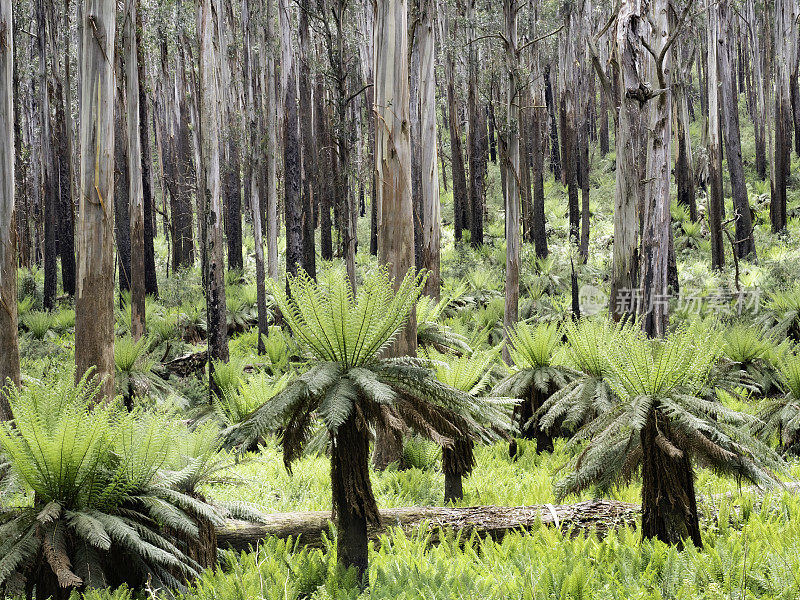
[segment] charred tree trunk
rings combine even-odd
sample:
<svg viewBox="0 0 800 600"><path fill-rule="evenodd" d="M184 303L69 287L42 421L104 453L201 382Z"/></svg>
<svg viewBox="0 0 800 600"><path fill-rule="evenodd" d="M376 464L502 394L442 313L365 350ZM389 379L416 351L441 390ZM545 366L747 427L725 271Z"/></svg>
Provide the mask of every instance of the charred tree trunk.
<svg viewBox="0 0 800 600"><path fill-rule="evenodd" d="M135 32L139 90L138 106L139 110L139 129L141 157L143 216L144 280L146 294L154 297L158 297L158 285L155 262L154 237L155 239L154 205L151 170L151 150L148 115L148 105L145 81L145 65L144 50L141 37L143 31L141 11L137 11ZM191 241L189 242L189 253L191 256ZM189 228L189 234L191 239L191 222Z"/></svg>
<svg viewBox="0 0 800 600"><path fill-rule="evenodd" d="M476 39L475 30L475 9L476 0L467 0L467 18L469 25L469 36L471 41L468 52L468 67L469 75L468 98L469 143L470 187L470 242L473 247L483 246L484 194L484 182L487 166L487 129L485 119L485 112L481 108L479 98L479 66L478 44L471 42Z"/></svg>
<svg viewBox="0 0 800 600"><path fill-rule="evenodd" d="M720 78L720 92L722 121L728 168L732 190L735 230L735 250L738 258L750 257L756 260L756 252L751 213L745 179L742 155L739 124L738 99L732 74L731 58L733 37L731 32L730 21L733 15L729 11L727 0L723 0L718 4L719 48L718 62Z"/></svg>
<svg viewBox="0 0 800 600"><path fill-rule="evenodd" d="M547 64L544 70L545 96L545 101L549 115L550 121L550 135L551 155L550 167L556 179L559 179L561 175L561 161L559 149L559 139L556 115L553 92L550 73L551 66Z"/></svg>
<svg viewBox="0 0 800 600"><path fill-rule="evenodd" d="M136 32L135 34L138 10L138 0L126 0L124 23L127 112L127 127L130 223L131 265L131 333L134 340L140 339L145 334L145 294L144 202L143 193L142 155L140 117L140 89Z"/></svg>
<svg viewBox="0 0 800 600"><path fill-rule="evenodd" d="M288 0L281 0L280 9L281 42L282 54L282 81L284 96L283 109L284 113L283 134L284 158L284 202L286 237L286 269L289 274L296 275L303 262L301 177L299 125L297 103L297 80L295 60L291 46L291 34L289 29L291 21L289 13L290 7Z"/></svg>
<svg viewBox="0 0 800 600"><path fill-rule="evenodd" d="M442 470L445 478L444 491L444 500L445 504L458 501L463 499L463 477L469 475L475 466L474 450L474 442L469 439L457 439L451 447L442 447Z"/></svg>

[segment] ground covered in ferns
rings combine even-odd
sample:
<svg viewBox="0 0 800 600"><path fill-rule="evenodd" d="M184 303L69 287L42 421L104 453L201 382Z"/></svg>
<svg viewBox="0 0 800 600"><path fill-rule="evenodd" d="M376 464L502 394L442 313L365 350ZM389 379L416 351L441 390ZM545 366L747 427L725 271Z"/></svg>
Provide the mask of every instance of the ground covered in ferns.
<svg viewBox="0 0 800 600"><path fill-rule="evenodd" d="M641 540L637 531L623 528L602 539L581 534L574 537L543 527L528 534L510 534L499 543L451 537L431 546L426 530L408 538L403 533L390 533L371 549L369 573L372 588L360 596L351 575L337 571L334 542L322 550L306 550L295 542L267 539L251 554L222 553L219 569L204 573L185 596L187 600L370 598L436 599L509 598L545 600L614 599L794 599L800 597L800 496L776 492L764 502L755 493L738 494L738 482L698 469L696 485L699 496L732 493L730 499L704 503L703 549L677 549ZM203 349L202 339L192 334L205 325L198 267L175 275L163 269L159 274L160 298L147 304L149 340L141 348L126 340L130 321L129 308L118 309L117 390L124 395L128 380L147 391L145 403L174 406L192 419L208 408L208 381L201 377L171 378L164 384L161 364L185 353ZM602 295L608 292L611 249L614 154L599 158L593 149L591 184L591 243L587 265L572 260L567 235L565 190L550 177L545 184L550 258L537 261L529 244L523 245L520 317L537 321L563 321L570 311L570 269L574 261L579 285L594 285ZM486 245L477 250L453 244L451 193L443 190L443 295L471 298L472 304L443 316L440 320L479 349L496 347L502 338L503 284L505 253L499 171L496 165L489 165ZM246 501L266 512L328 510L331 506L329 459L310 449L287 474L277 443L271 439L225 475L224 481L203 488L208 499ZM751 204L757 211L755 234L759 264L740 264L738 285L759 299L741 319L726 313L721 318L755 328L763 301L772 293L791 288L800 278L800 164L793 155L788 205L789 222L785 236L770 234L768 214L769 185L747 172ZM569 457L558 440L554 454L536 454L534 445L522 442L522 457L512 463L506 442L476 449L477 467L465 481L463 505L516 506L555 503L553 484ZM42 272L20 272L23 374L32 380L61 369L67 378L74 359L74 311L66 300L53 315L41 311ZM706 225L691 223L685 210L673 204L673 223L681 294L703 299L694 304L675 302L670 315L673 323L720 316L719 293L737 288L729 247L725 270L712 273ZM444 487L437 447L413 439L406 444L406 459L412 468L371 474L377 501L381 508L420 505L441 505ZM245 236L245 272L228 275L228 318L234 332L231 341L231 368L218 371L219 378L250 380L246 365L263 365L266 359L256 354L253 239ZM375 268L376 259L367 255L369 219L359 221L359 276ZM124 590L87 592L89 600L167 597L159 594ZM613 498L638 504L641 486L636 483L612 491ZM746 168L753 164L752 126L744 119L742 134ZM169 249L163 236L156 240L159 268L168 264ZM275 337L276 357L292 348ZM567 503L592 498L588 494L566 498ZM732 212L725 168L727 211ZM753 412L756 408L740 402L736 408ZM794 463L792 474L800 477L800 466ZM318 269L336 268L319 262Z"/></svg>

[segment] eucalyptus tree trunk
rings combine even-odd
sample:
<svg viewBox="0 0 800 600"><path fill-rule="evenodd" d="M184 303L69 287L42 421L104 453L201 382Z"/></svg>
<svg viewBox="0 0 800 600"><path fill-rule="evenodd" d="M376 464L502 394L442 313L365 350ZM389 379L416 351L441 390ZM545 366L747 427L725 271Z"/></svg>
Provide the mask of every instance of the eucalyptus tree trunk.
<svg viewBox="0 0 800 600"><path fill-rule="evenodd" d="M729 7L727 0L720 0L717 7L719 35L718 44L718 62L720 81L720 91L722 122L727 162L731 185L734 212L735 234L735 251L738 258L750 257L756 260L756 249L753 234L752 216L745 179L740 136L738 104L738 95L732 71L733 66L731 58L734 38L731 29L731 21L733 14Z"/></svg>
<svg viewBox="0 0 800 600"><path fill-rule="evenodd" d="M126 0L124 22L126 87L127 107L127 149L129 188L130 234L131 250L131 336L136 340L140 339L145 332L145 268L144 235L144 201L142 185L142 152L140 134L139 77L136 31L137 0Z"/></svg>
<svg viewBox="0 0 800 600"><path fill-rule="evenodd" d="M411 147L409 135L409 77L407 23L407 5L405 0L386 0L375 4L374 39L375 113L375 136L376 200L378 204L378 250L380 263L386 265L397 289L409 270L414 270L414 231L412 219L411 176ZM373 460L376 467L384 468L391 462L400 463L402 458L402 441L399 435L379 429ZM413 310L410 319L390 350L390 356L416 355L416 318Z"/></svg>
<svg viewBox="0 0 800 600"><path fill-rule="evenodd" d="M219 41L220 54L217 60L220 77L219 91L221 102L221 117L222 148L221 171L224 211L225 236L227 244L227 264L229 270L241 270L243 266L242 235L242 202L241 159L240 138L237 126L240 116L236 114L240 108L239 96L231 67L231 51L234 41L231 29L234 25L232 11L219 6L217 17L217 30Z"/></svg>
<svg viewBox="0 0 800 600"><path fill-rule="evenodd" d="M420 268L429 272L425 287L424 293L438 301L441 287L440 264L441 223L439 189L436 110L436 96L434 30L434 23L436 6L434 0L420 0L420 21L417 28L420 56L420 90L419 88L421 125L421 189L423 212L422 260Z"/></svg>
<svg viewBox="0 0 800 600"><path fill-rule="evenodd" d="M20 364L18 342L17 305L15 183L14 133L15 129L14 99L12 95L14 66L14 45L12 8L10 2L0 2L0 94L0 189L0 390L10 383L18 387L20 383ZM7 397L0 391L0 420L10 420L12 416Z"/></svg>
<svg viewBox="0 0 800 600"><path fill-rule="evenodd" d="M469 43L468 54L468 96L469 148L470 183L470 209L469 214L470 234L470 242L473 247L478 247L482 245L484 240L483 233L485 182L487 166L487 132L485 111L480 107L479 94L480 66L478 43L476 43L475 24L476 0L467 0L467 15Z"/></svg>
<svg viewBox="0 0 800 600"><path fill-rule="evenodd" d="M764 54L762 48L763 35L759 35L761 20L757 18L755 7L755 0L746 0L745 9L752 55L754 96L755 100L753 111L753 121L755 136L755 161L756 171L760 179L764 180L767 175L766 140L766 132L767 110L765 97Z"/></svg>
<svg viewBox="0 0 800 600"><path fill-rule="evenodd" d="M283 95L283 112L284 116L283 129L284 169L284 204L286 235L286 272L295 276L303 262L302 237L301 175L299 123L297 105L297 77L295 59L291 43L291 17L289 0L280 0L279 11L281 35L281 83Z"/></svg>
<svg viewBox="0 0 800 600"><path fill-rule="evenodd" d="M708 215L711 244L712 268L722 269L724 265L724 254L722 224L723 202L723 184L722 179L719 116L718 45L718 21L719 17L717 5L713 5L708 10L707 53L708 123L708 171L709 175L708 196Z"/></svg>
<svg viewBox="0 0 800 600"><path fill-rule="evenodd" d="M643 227L641 241L641 295L637 313L642 315L642 328L648 336L662 338L666 333L668 318L668 266L670 247L670 179L672 120L672 61L670 52L664 52L650 70L655 71L658 94L647 102L649 118L646 152L647 160L643 209ZM652 45L658 53L664 47L670 35L670 27L668 15L668 0L653 0L651 7L651 39L660 42Z"/></svg>
<svg viewBox="0 0 800 600"><path fill-rule="evenodd" d="M209 366L209 382L214 393L213 374L213 361L227 362L229 357L227 334L223 224L223 209L220 170L220 157L218 103L218 92L216 78L217 57L213 41L213 15L220 9L215 0L202 0L198 7L197 28L199 47L199 109L201 156L203 179L199 182L198 190L201 195L204 210L202 216L205 221L203 247L205 255L205 273Z"/></svg>
<svg viewBox="0 0 800 600"><path fill-rule="evenodd" d="M69 60L70 52L70 35L63 34L63 61L60 56L59 37L56 32L56 19L54 2L48 2L48 30L50 42L53 101L55 112L53 127L54 172L56 177L57 199L56 231L58 238L58 252L61 262L62 285L64 293L74 297L75 291L74 213L73 205L74 185L74 171L72 146L71 85ZM69 32L69 1L67 0L64 7L63 31Z"/></svg>
<svg viewBox="0 0 800 600"><path fill-rule="evenodd" d="M250 195L248 199L251 213L255 251L256 283L256 298L258 321L258 339L257 348L260 355L265 353L264 337L268 332L265 281L265 265L262 222L262 215L258 181L263 167L259 117L256 112L257 96L257 71L254 58L253 45L257 40L259 47L264 48L263 38L260 34L262 24L258 21L261 16L260 2L254 2L257 7L254 15L255 19L251 20L250 0L242 0L241 9L241 24L244 54L243 61L243 76L246 93L246 126L244 131L247 141L245 158L247 165L246 171L250 177Z"/></svg>
<svg viewBox="0 0 800 600"><path fill-rule="evenodd" d="M53 137L51 128L50 101L48 90L49 84L47 65L47 24L45 0L36 0L37 43L39 66L39 100L41 135L42 188L44 196L44 283L43 303L46 310L54 309L57 286L58 269L57 264L58 249L57 243L58 209L58 183L55 170L55 159L53 153Z"/></svg>
<svg viewBox="0 0 800 600"><path fill-rule="evenodd" d="M273 48L275 44L275 29L274 0L265 0L266 40L264 46L263 88L264 92L263 110L265 114L266 132L266 166L265 173L266 219L267 274L272 280L277 280L279 275L277 198L277 110L275 61Z"/></svg>
<svg viewBox="0 0 800 600"><path fill-rule="evenodd" d="M144 271L145 290L146 294L158 297L158 284L155 263L154 239L155 235L154 201L152 187L151 162L151 150L148 115L148 106L145 82L145 60L142 39L143 32L142 17L142 11L138 10L136 16L136 26L135 30L139 89L139 132L141 152L142 191L143 201Z"/></svg>
<svg viewBox="0 0 800 600"><path fill-rule="evenodd" d="M550 144L551 148L550 157L551 157L550 164L551 169L556 179L560 179L561 169L561 160L559 148L559 144L558 125L556 117L555 103L551 75L551 65L547 64L544 70L545 98L550 121Z"/></svg>
<svg viewBox="0 0 800 600"><path fill-rule="evenodd" d="M575 37L581 35L576 6L564 5L565 20L564 33L560 40L559 57L560 97L562 164L568 195L569 231L570 240L578 247L580 240L580 208L578 194L578 143L576 95L576 86L579 82L576 63L577 59L576 42Z"/></svg>
<svg viewBox="0 0 800 600"><path fill-rule="evenodd" d="M515 0L503 0L505 58L508 80L506 110L507 108L506 156L501 152L502 161L506 170L505 219L506 257L505 288L504 330L506 342L503 346L503 358L507 363L511 363L509 351L509 336L518 319L520 242L519 237L520 213L520 110L518 94L519 80L519 65L517 21L518 9Z"/></svg>
<svg viewBox="0 0 800 600"><path fill-rule="evenodd" d="M772 196L770 206L770 218L773 232L782 231L786 226L786 191L788 183L790 164L792 116L790 94L790 72L792 36L796 31L793 21L797 18L796 0L776 0L774 10L775 14L774 33L775 44L774 59L775 87L775 124L774 173L772 184Z"/></svg>
<svg viewBox="0 0 800 600"><path fill-rule="evenodd" d="M532 192L532 232L537 257L542 258L548 256L548 248L546 230L545 201L544 192L544 163L546 122L548 117L543 87L536 87L534 93L531 114L531 130L530 134L532 162L531 166ZM534 74L540 74L538 49L537 48L532 70ZM533 81L538 81L539 77L533 77Z"/></svg>
<svg viewBox="0 0 800 600"><path fill-rule="evenodd" d="M642 57L644 50L640 37L642 14L641 0L622 0L616 21L614 56L617 66L615 73L617 97L616 169L613 252L610 303L610 311L615 320L626 318L636 311L632 301L634 290L638 288L638 268L639 208L642 196L642 175L639 170L638 153L640 146L640 121L645 88L640 74Z"/></svg>
<svg viewBox="0 0 800 600"><path fill-rule="evenodd" d="M115 30L115 2L111 0L84 0L82 16L82 48L80 68L80 186L77 249L76 315L75 340L76 377L80 378L90 369L95 368L93 375L103 380L102 393L108 401L114 399L114 336L113 281L114 265L113 246L114 224L114 76L113 65Z"/></svg>
<svg viewBox="0 0 800 600"><path fill-rule="evenodd" d="M319 193L317 148L318 140L314 140L313 123L311 72L310 62L313 58L310 43L309 10L311 9L310 0L301 0L299 4L299 79L298 88L300 123L300 131L302 154L301 220L302 226L303 268L312 278L316 278L316 260L314 215Z"/></svg>
<svg viewBox="0 0 800 600"><path fill-rule="evenodd" d="M693 164L691 138L689 132L688 94L691 87L691 70L693 59L685 44L676 51L676 71L673 82L676 124L677 154L675 166L675 174L678 204L688 209L691 221L696 222L698 218L695 191L695 181Z"/></svg>
<svg viewBox="0 0 800 600"><path fill-rule="evenodd" d="M469 208L469 200L460 124L458 100L456 94L456 83L455 60L453 44L449 42L446 47L446 62L445 69L447 104L447 120L451 154L451 165L453 188L454 224L454 233L456 241L461 241L463 229L468 228L467 212ZM442 30L442 40L446 35L452 39L456 37L457 30L455 20L450 18L449 9L446 5L442 4L439 16Z"/></svg>

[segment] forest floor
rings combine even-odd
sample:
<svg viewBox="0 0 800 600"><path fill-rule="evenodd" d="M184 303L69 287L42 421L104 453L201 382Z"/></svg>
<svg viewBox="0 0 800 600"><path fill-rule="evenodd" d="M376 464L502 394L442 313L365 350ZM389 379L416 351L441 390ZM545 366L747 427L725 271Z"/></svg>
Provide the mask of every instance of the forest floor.
<svg viewBox="0 0 800 600"><path fill-rule="evenodd" d="M719 504L717 518L703 520L703 550L691 546L681 551L658 543L642 543L636 530L625 528L599 539L593 535L571 537L544 527L527 534L510 534L500 542L458 539L450 536L431 546L426 529L410 537L400 532L388 534L370 553L371 590L362 597L425 600L458 598L583 599L795 599L800 597L800 498L783 493L760 505L755 494L738 495L739 483L700 468L696 484L698 495L732 493L730 500ZM788 205L789 222L786 233L776 237L768 229L769 182L758 181L752 169L752 128L747 121L741 133L751 202L757 213L755 233L759 263L740 264L739 285L754 299L741 316L734 314L729 293L737 288L729 246L722 272L712 272L706 223L692 224L685 209L672 205L681 297L674 300L670 317L675 323L710 316L753 324L765 296L800 282L800 161L793 156ZM219 570L205 573L185 597L195 599L359 598L359 593L350 576L336 571L335 543L323 549L305 549L294 541L267 539L251 554L223 553ZM443 190L443 296L469 295L475 301L471 309L449 314L444 322L479 348L496 347L502 338L503 286L505 243L499 172L496 165L489 165L486 244L477 250L453 242L451 193ZM171 377L167 386L158 387L159 363L203 347L204 307L197 267L176 275L167 271L169 247L162 235L156 241L160 299L147 302L149 340L137 384L148 390L151 401L193 411L207 402L207 380ZM271 440L226 475L225 481L204 488L209 499L250 502L265 512L327 510L331 507L329 459L310 450L287 474L276 442ZM522 442L522 457L512 463L505 441L477 449L477 467L464 483L464 498L457 506L488 505L517 506L554 503L553 482L568 459L560 439L554 453L537 454L533 445ZM537 261L529 244L523 245L520 318L560 321L569 313L571 252L567 238L566 194L551 175L545 183L549 258ZM54 315L42 318L38 303L42 272L20 274L23 376L34 379L54 370L68 373L74 360L74 311L67 300ZM575 264L584 299L608 295L614 184L614 155L600 157L592 147L590 252L587 264ZM378 507L442 505L443 481L437 447L415 439L406 446L406 459L413 468L372 473ZM256 355L253 237L245 236L245 271L228 276L228 313L234 334L231 340L232 367L225 377L248 379L247 365L263 365L266 358ZM369 254L369 219L359 220L358 273L366 273L378 264ZM638 504L641 486L635 483L614 490L610 498ZM88 592L88 600L130 598L129 590ZM130 309L120 308L117 321L120 338L129 331ZM591 498L591 492L566 499L567 503ZM726 210L732 215L726 169ZM698 197L701 215L705 214L703 192ZM753 408L740 401L736 408L752 412ZM792 474L800 477L800 465L794 463ZM699 140L698 125L693 123L693 134Z"/></svg>

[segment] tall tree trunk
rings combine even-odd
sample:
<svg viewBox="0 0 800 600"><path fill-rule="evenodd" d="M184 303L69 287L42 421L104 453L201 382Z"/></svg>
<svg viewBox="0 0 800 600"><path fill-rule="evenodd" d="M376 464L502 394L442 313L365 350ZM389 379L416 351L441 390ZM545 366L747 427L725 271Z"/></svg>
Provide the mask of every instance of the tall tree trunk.
<svg viewBox="0 0 800 600"><path fill-rule="evenodd" d="M641 298L638 312L642 315L642 328L649 337L664 337L668 322L668 268L670 249L670 177L672 122L672 79L671 53L666 51L651 69L656 72L657 79L650 87L664 91L648 101L649 119L646 153L647 158L643 228L641 240ZM661 43L653 44L657 48L664 48L670 35L670 27L668 15L668 0L653 0L650 10L651 38Z"/></svg>
<svg viewBox="0 0 800 600"><path fill-rule="evenodd" d="M378 203L378 247L380 263L387 266L397 288L408 271L414 269L414 237L411 189L411 147L409 135L409 105L407 17L407 5L405 0L388 0L376 4L374 27L375 133L376 199ZM397 434L379 429L373 461L376 467L382 468L393 462L402 462L402 441ZM389 352L394 356L416 355L416 318L413 310L408 322Z"/></svg>
<svg viewBox="0 0 800 600"><path fill-rule="evenodd" d="M567 187L568 197L569 231L570 240L578 247L580 240L580 208L578 196L578 143L576 95L579 82L576 63L577 59L575 36L580 35L577 11L577 7L565 4L565 32L560 41L559 58L560 97L561 137L564 182Z"/></svg>
<svg viewBox="0 0 800 600"><path fill-rule="evenodd" d="M300 135L302 143L302 169L301 210L303 257L302 262L304 269L312 278L316 278L316 253L315 242L314 205L318 202L319 188L317 177L319 170L317 162L317 146L312 129L313 121L311 74L310 62L313 58L310 46L309 12L311 8L310 0L301 0L299 15L299 40L300 44L299 63L299 111L303 117L300 121Z"/></svg>
<svg viewBox="0 0 800 600"><path fill-rule="evenodd" d="M93 367L93 375L103 380L102 394L108 401L114 398L114 329L113 290L114 166L114 76L113 65L115 30L115 3L111 0L84 0L81 26L82 30L80 117L80 186L77 249L76 315L75 340L76 377L80 378Z"/></svg>
<svg viewBox="0 0 800 600"><path fill-rule="evenodd" d="M258 320L258 351L260 355L265 353L264 336L268 334L265 280L265 265L261 206L258 181L259 175L263 167L260 130L259 125L263 123L263 117L256 113L257 93L257 82L256 69L253 52L253 42L257 41L259 47L263 48L263 38L260 33L262 23L258 22L261 17L260 3L256 2L255 19L251 20L250 9L250 0L242 0L241 9L241 24L244 54L243 61L243 78L246 91L246 126L244 130L246 138L246 154L247 172L250 178L249 191L249 205L252 219L255 253L257 310Z"/></svg>
<svg viewBox="0 0 800 600"><path fill-rule="evenodd" d="M145 60L142 39L143 32L142 19L142 11L138 10L136 16L136 26L135 31L139 89L139 132L141 155L142 193L143 201L144 277L146 294L154 297L158 297L158 285L155 262L154 237L155 239L154 204L151 171L151 150L149 129L147 96L145 82ZM188 247L189 257L192 253L191 234L191 217L188 232L189 236Z"/></svg>
<svg viewBox="0 0 800 600"><path fill-rule="evenodd" d="M691 139L689 133L688 93L691 88L691 70L692 60L685 47L675 51L679 62L676 79L673 84L675 92L673 96L675 106L677 149L677 154L675 166L675 174L678 203L689 210L690 218L694 223L698 220L695 192L695 181L693 165Z"/></svg>
<svg viewBox="0 0 800 600"><path fill-rule="evenodd" d="M45 233L44 254L44 308L51 311L54 307L57 288L58 269L57 264L58 249L57 244L58 209L59 199L53 152L53 138L51 128L50 101L48 89L50 81L47 70L47 24L45 0L36 0L37 40L39 67L39 102L41 133L42 187L44 195L44 229Z"/></svg>
<svg viewBox="0 0 800 600"><path fill-rule="evenodd" d="M519 57L517 45L517 19L518 9L514 0L504 0L503 4L505 57L508 81L506 106L507 112L507 129L505 133L507 156L501 155L503 165L506 170L505 221L506 255L504 324L504 335L506 342L503 346L503 357L507 364L512 364L509 352L509 337L518 319L520 242L519 238L520 210L520 104L518 95L519 81Z"/></svg>
<svg viewBox="0 0 800 600"><path fill-rule="evenodd" d="M420 22L417 29L420 53L420 93L421 133L421 183L423 218L422 261L420 267L428 272L425 289L426 294L438 301L440 292L441 279L440 272L440 252L441 224L438 167L436 107L436 97L434 31L434 23L436 6L434 0L421 0L420 13Z"/></svg>
<svg viewBox="0 0 800 600"><path fill-rule="evenodd" d="M638 272L639 258L637 250L639 235L639 208L642 196L642 174L639 169L638 158L641 110L640 99L644 100L644 87L640 78L641 60L644 50L639 39L642 17L641 0L623 0L616 21L615 44L614 52L617 65L615 88L618 94L617 102L616 165L613 253L610 304L610 311L616 321L625 318L635 312L634 291L638 286Z"/></svg>
<svg viewBox="0 0 800 600"><path fill-rule="evenodd" d="M454 51L450 44L447 44L446 57L446 77L447 109L448 116L447 120L450 144L454 214L454 234L457 242L462 239L462 232L467 223L466 215L469 205L468 192L460 125L459 120L459 111L455 80L456 75ZM445 34L454 38L458 30L454 20L450 18L449 9L446 5L441 5L440 21L444 22L442 26L442 39Z"/></svg>
<svg viewBox="0 0 800 600"><path fill-rule="evenodd" d="M551 155L550 167L556 179L560 178L561 170L561 159L559 149L559 139L553 90L551 79L551 65L547 64L544 70L545 98L550 120L550 133Z"/></svg>
<svg viewBox="0 0 800 600"><path fill-rule="evenodd" d="M274 53L273 48L275 44L274 5L273 0L267 0L265 13L266 29L266 35L264 69L264 111L266 115L266 166L265 173L266 219L267 273L272 280L277 280L279 276L277 196L277 117L276 74Z"/></svg>
<svg viewBox="0 0 800 600"><path fill-rule="evenodd" d="M205 221L203 248L204 252L209 362L209 381L214 394L213 373L214 361L228 362L229 356L227 335L226 296L224 274L223 206L220 173L220 156L218 106L218 92L216 81L217 59L213 39L213 15L221 9L214 0L203 0L198 7L197 32L200 45L199 60L200 93L199 104L200 136L203 178L199 186L204 208L203 217Z"/></svg>
<svg viewBox="0 0 800 600"><path fill-rule="evenodd" d="M774 9L775 15L774 34L776 39L774 58L775 86L775 138L774 161L774 178L772 182L772 196L770 206L770 218L773 232L782 231L786 226L786 191L788 182L790 165L792 116L790 96L791 60L790 51L792 36L796 32L794 24L797 15L796 0L777 0Z"/></svg>
<svg viewBox="0 0 800 600"><path fill-rule="evenodd" d="M718 10L716 4L709 9L708 16L709 20L707 36L707 47L708 129L708 170L709 174L708 203L708 216L711 241L711 248L712 268L722 269L724 265L724 254L722 224L722 216L724 208L723 185L721 167L719 112L718 51Z"/></svg>
<svg viewBox="0 0 800 600"><path fill-rule="evenodd" d="M139 80L137 45L135 29L138 9L137 0L126 0L124 26L127 111L127 128L131 253L131 336L136 340L140 339L145 332L145 267L144 244L144 202L142 184L142 153L140 133Z"/></svg>
<svg viewBox="0 0 800 600"><path fill-rule="evenodd" d="M484 187L487 165L487 130L485 118L485 111L481 108L479 98L479 88L480 68L478 50L475 31L476 7L476 0L467 0L467 18L469 30L468 70L469 74L468 98L469 145L470 185L470 243L474 248L483 245L484 196L485 192Z"/></svg>
<svg viewBox="0 0 800 600"><path fill-rule="evenodd" d="M125 76L123 60L122 38L120 34L117 38L117 47L115 52L116 92L115 121L117 129L114 142L115 180L114 186L115 236L117 255L118 279L120 292L129 292L131 288L131 269L130 194L127 128L126 124L127 118L125 83ZM119 303L122 305L122 295Z"/></svg>
<svg viewBox="0 0 800 600"><path fill-rule="evenodd" d="M281 0L279 8L281 35L281 82L284 94L284 119L283 134L284 156L284 201L286 236L286 269L289 274L296 275L303 262L302 241L301 171L299 142L299 124L297 108L297 79L295 59L291 45L291 21L289 0Z"/></svg>
<svg viewBox="0 0 800 600"><path fill-rule="evenodd" d="M15 121L14 100L12 95L14 74L14 31L11 2L0 2L0 88L2 95L0 99L0 420L10 420L12 416L8 400L2 390L9 382L17 388L20 384L20 364L18 342L17 306L15 186L15 138Z"/></svg>
<svg viewBox="0 0 800 600"><path fill-rule="evenodd" d="M760 179L765 180L767 173L766 142L766 120L767 110L765 96L765 78L763 72L763 63L762 40L763 36L758 34L760 21L756 20L755 0L746 0L745 7L752 53L753 76L755 101L753 122L755 135L755 151L756 171Z"/></svg>
<svg viewBox="0 0 800 600"><path fill-rule="evenodd" d="M733 46L733 38L730 21L732 17L727 0L721 0L717 6L719 31L718 56L718 63L720 79L720 90L722 122L728 167L732 190L735 230L735 251L739 258L747 257L756 258L756 249L753 234L752 218L744 172L740 137L738 103L738 95L732 75L731 55Z"/></svg>

